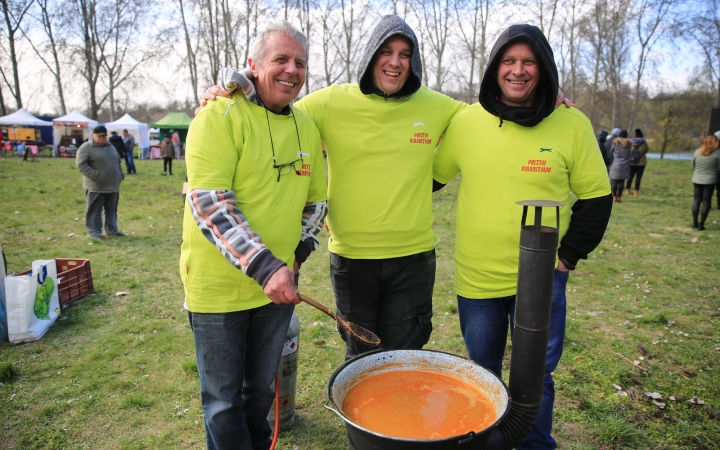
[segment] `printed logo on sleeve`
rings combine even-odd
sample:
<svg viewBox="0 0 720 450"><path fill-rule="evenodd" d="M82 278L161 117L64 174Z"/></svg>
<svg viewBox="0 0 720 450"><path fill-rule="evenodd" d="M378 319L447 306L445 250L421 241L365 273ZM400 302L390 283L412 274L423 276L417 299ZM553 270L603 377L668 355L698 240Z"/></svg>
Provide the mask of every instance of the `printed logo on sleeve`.
<svg viewBox="0 0 720 450"><path fill-rule="evenodd" d="M300 170L296 171L297 176L302 176L311 177L312 175L311 168L311 164L307 163L303 163Z"/></svg>

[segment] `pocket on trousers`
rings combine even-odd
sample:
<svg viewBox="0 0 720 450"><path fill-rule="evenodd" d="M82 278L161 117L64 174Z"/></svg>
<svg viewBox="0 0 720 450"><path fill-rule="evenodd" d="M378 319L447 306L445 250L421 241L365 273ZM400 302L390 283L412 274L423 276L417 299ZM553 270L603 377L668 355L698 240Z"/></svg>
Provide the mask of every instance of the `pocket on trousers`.
<svg viewBox="0 0 720 450"><path fill-rule="evenodd" d="M342 271L347 269L348 263L348 259L333 253L330 253L330 265L332 270L337 271Z"/></svg>
<svg viewBox="0 0 720 450"><path fill-rule="evenodd" d="M422 348L429 340L432 330L432 320L433 312L431 308L428 312L422 312L417 315L418 327L413 348L418 349Z"/></svg>

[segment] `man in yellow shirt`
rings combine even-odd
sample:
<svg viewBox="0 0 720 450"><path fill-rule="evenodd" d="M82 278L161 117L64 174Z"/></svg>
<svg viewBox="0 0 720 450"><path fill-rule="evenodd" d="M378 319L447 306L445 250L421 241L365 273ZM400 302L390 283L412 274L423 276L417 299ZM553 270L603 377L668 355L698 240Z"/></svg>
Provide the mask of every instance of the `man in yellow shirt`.
<svg viewBox="0 0 720 450"><path fill-rule="evenodd" d="M522 200L546 200L566 202L561 210L558 260L554 283L542 404L537 423L517 449L553 449L557 446L551 435L554 383L551 375L561 357L565 328L566 305L565 290L569 272L597 246L602 238L610 216L612 202L606 170L589 120L575 108L555 108L555 96L558 91L558 77L552 50L541 31L532 25L513 25L500 35L491 52L490 61L481 84L479 102L455 114L436 153L433 170L435 188L440 188L461 171L463 175L457 203L456 244L455 254L456 272L455 280L461 327L469 357L500 376L509 326L513 325L517 277L521 208L514 202ZM556 218L548 214L546 225L556 227ZM571 207L571 191L578 199Z"/></svg>
<svg viewBox="0 0 720 450"><path fill-rule="evenodd" d="M326 209L325 173L319 133L312 120L305 114L289 106L306 81L307 38L286 21L269 26L257 39L248 61L254 77L252 88L216 102L202 109L191 124L187 139L188 194L184 215L180 268L195 344L208 449L268 449L271 443L267 416L273 400L272 382L278 367L287 330L295 304L299 303L293 274L319 244L317 236L322 227Z"/></svg>

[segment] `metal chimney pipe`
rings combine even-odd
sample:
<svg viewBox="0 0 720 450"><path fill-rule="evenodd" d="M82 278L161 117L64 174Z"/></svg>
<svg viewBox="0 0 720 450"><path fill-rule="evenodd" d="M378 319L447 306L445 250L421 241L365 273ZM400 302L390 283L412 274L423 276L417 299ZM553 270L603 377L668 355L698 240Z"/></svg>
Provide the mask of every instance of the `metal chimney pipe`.
<svg viewBox="0 0 720 450"><path fill-rule="evenodd" d="M538 416L542 402L542 394L550 319L555 263L560 227L560 208L565 203L550 201L520 201L516 204L523 206L521 227L518 275L509 384L510 402L508 416L492 431L486 449L497 450L504 450L516 447L525 437L532 428ZM542 207L554 207L556 215L556 228L542 226ZM528 207L534 207L534 225L526 225Z"/></svg>

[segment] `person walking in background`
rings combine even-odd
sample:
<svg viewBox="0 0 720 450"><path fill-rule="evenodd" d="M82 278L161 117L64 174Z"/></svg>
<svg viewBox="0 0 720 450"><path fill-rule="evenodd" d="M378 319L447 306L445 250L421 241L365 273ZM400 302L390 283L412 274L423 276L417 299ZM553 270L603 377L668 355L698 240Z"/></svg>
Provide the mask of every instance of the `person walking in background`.
<svg viewBox="0 0 720 450"><path fill-rule="evenodd" d="M720 163L720 151L717 150L720 142L715 135L709 135L702 139L701 147L695 151L692 162L693 168L693 172L692 181L694 189L694 199L692 207L692 215L693 219L692 228L701 231L705 230L705 222L709 213L714 188L719 179ZM702 210L699 209L702 202Z"/></svg>
<svg viewBox="0 0 720 450"><path fill-rule="evenodd" d="M611 162L611 160L607 151L606 146L608 136L608 132L605 130L600 130L597 136L597 140L600 151L604 162L606 166L606 170L609 170L609 166Z"/></svg>
<svg viewBox="0 0 720 450"><path fill-rule="evenodd" d="M117 152L121 160L125 160L125 147L123 143L122 138L118 135L116 131L112 131L110 136L106 141L113 146Z"/></svg>
<svg viewBox="0 0 720 450"><path fill-rule="evenodd" d="M181 149L182 145L179 133L178 132L174 130L169 130L172 134L171 140L174 148L174 155L175 159L180 159L181 153Z"/></svg>
<svg viewBox="0 0 720 450"><path fill-rule="evenodd" d="M614 140L620 136L621 130L620 128L614 128L611 133L611 135L607 137L605 144L605 152L606 158L605 160L608 171L612 162L613 155L612 150Z"/></svg>
<svg viewBox="0 0 720 450"><path fill-rule="evenodd" d="M104 209L105 219L105 231L108 236L126 236L117 229L117 213L120 184L124 178L121 166L121 158L116 148L108 143L107 132L105 126L98 126L93 129L92 138L78 148L76 159L76 166L83 175L83 186L85 190L87 203L85 223L89 236L98 239L105 239L102 233L102 214Z"/></svg>
<svg viewBox="0 0 720 450"><path fill-rule="evenodd" d="M133 158L134 158L135 139L128 131L127 129L123 129L122 132L123 136L122 140L125 148L125 159L127 171L128 174L137 174Z"/></svg>
<svg viewBox="0 0 720 450"><path fill-rule="evenodd" d="M161 155L163 158L163 171L162 175L167 175L168 167L169 169L170 175L173 175L172 170L172 163L174 152L174 146L169 136L165 136L161 144Z"/></svg>
<svg viewBox="0 0 720 450"><path fill-rule="evenodd" d="M626 193L630 195L630 189L634 178L635 180L634 195L638 195L643 174L647 161L646 155L649 150L647 143L640 129L635 129L635 137L631 139L630 166L630 172L626 184Z"/></svg>
<svg viewBox="0 0 720 450"><path fill-rule="evenodd" d="M612 146L612 155L613 159L609 169L609 175L613 199L616 202L621 202L621 198L625 181L629 177L630 171L630 159L631 143L628 137L627 130L623 130L619 133L619 137L613 139Z"/></svg>
<svg viewBox="0 0 720 450"><path fill-rule="evenodd" d="M720 175L718 178L718 183L716 184L717 204L718 210L720 210ZM720 142L720 130L714 133L714 134L718 139Z"/></svg>

